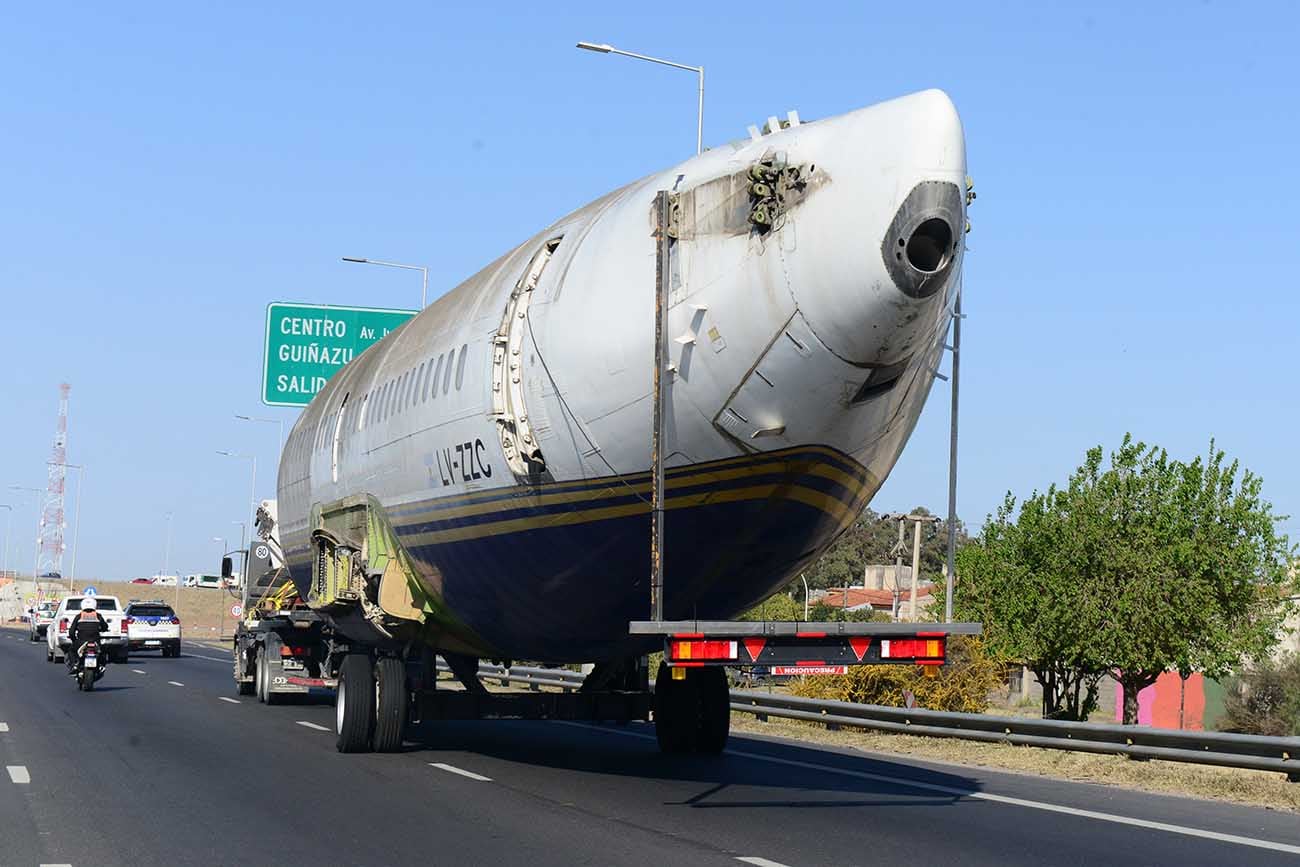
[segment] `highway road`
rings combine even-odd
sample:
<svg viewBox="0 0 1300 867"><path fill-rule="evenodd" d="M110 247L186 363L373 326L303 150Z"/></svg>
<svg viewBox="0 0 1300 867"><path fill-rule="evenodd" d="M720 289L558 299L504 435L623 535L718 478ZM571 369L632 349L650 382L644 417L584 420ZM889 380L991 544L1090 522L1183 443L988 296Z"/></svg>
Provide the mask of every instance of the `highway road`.
<svg viewBox="0 0 1300 867"><path fill-rule="evenodd" d="M404 753L342 756L334 750L333 707L313 702L267 707L235 694L224 652L194 645L178 660L146 655L110 668L94 693L82 693L22 632L0 631L0 867L282 864L287 865L524 864L531 865L778 865L1247 864L1300 863L1300 820L1293 814L750 737L733 737L728 753L714 758L660 756L649 727L510 722L428 724L413 731Z"/></svg>

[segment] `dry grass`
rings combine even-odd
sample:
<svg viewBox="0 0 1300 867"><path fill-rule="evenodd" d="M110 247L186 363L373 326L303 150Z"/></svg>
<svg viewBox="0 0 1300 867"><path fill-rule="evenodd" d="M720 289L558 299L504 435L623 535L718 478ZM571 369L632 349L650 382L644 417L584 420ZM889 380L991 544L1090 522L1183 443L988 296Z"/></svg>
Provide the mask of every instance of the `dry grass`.
<svg viewBox="0 0 1300 867"><path fill-rule="evenodd" d="M764 724L750 714L732 713L732 732L764 734L880 753L902 754L967 766L1003 770L1154 792L1206 798L1300 812L1300 784L1290 783L1279 773L1212 767L1154 760L1139 763L1121 756L1099 755L1037 748L855 730L830 731L819 725L773 718Z"/></svg>

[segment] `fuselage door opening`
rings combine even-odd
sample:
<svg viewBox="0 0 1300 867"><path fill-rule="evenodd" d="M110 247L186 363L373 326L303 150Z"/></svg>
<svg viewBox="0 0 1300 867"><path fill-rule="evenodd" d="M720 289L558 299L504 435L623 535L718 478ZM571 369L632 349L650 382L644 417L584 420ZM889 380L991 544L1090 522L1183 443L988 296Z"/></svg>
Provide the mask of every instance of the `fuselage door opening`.
<svg viewBox="0 0 1300 867"><path fill-rule="evenodd" d="M528 267L512 292L500 326L494 337L492 381L492 414L496 424L506 462L516 477L530 477L545 472L546 465L528 418L524 397L522 347L527 325L526 319L531 296L561 240L558 236L545 242L531 259Z"/></svg>

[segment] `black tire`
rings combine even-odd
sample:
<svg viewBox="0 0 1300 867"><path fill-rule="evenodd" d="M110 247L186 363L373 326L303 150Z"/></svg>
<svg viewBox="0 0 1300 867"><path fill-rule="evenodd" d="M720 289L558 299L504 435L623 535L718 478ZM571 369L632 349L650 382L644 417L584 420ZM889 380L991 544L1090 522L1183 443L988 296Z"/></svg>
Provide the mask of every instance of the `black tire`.
<svg viewBox="0 0 1300 867"><path fill-rule="evenodd" d="M243 675L243 665L242 654L237 646L233 652L232 673L236 683L237 689L237 694L241 696L250 696L254 694L256 689L256 682L247 682L240 679Z"/></svg>
<svg viewBox="0 0 1300 867"><path fill-rule="evenodd" d="M376 716L372 745L375 752L397 752L402 745L407 713L407 695L405 665L402 660L389 657L378 659L375 665L375 696Z"/></svg>
<svg viewBox="0 0 1300 867"><path fill-rule="evenodd" d="M691 752L716 755L724 750L729 736L730 716L730 699L725 670L719 667L686 668L686 677L680 681L671 678L671 669L662 663L656 678L655 705L656 735L662 752L674 754Z"/></svg>
<svg viewBox="0 0 1300 867"><path fill-rule="evenodd" d="M657 741L663 753L676 754L690 752L693 748L692 728L689 723L691 718L691 700L689 680L672 680L670 667L662 662L656 675L654 705L654 717Z"/></svg>
<svg viewBox="0 0 1300 867"><path fill-rule="evenodd" d="M88 692L93 690L95 680L94 673L83 668L78 677L79 685L81 690Z"/></svg>
<svg viewBox="0 0 1300 867"><path fill-rule="evenodd" d="M268 688L267 667L264 647L258 647L256 652L255 667L255 690L259 703L267 703Z"/></svg>
<svg viewBox="0 0 1300 867"><path fill-rule="evenodd" d="M694 680L698 714L695 742L695 750L700 753L717 755L724 751L729 736L730 718L730 703L729 686L724 668L718 667L706 667L693 670L690 680Z"/></svg>
<svg viewBox="0 0 1300 867"><path fill-rule="evenodd" d="M336 745L339 752L354 753L370 751L372 744L372 738L375 722L375 689L373 665L369 656L364 654L348 654L340 667L336 699L336 724L337 738Z"/></svg>
<svg viewBox="0 0 1300 867"><path fill-rule="evenodd" d="M46 652L46 656L47 662L51 663L55 662L54 655L47 645Z"/></svg>

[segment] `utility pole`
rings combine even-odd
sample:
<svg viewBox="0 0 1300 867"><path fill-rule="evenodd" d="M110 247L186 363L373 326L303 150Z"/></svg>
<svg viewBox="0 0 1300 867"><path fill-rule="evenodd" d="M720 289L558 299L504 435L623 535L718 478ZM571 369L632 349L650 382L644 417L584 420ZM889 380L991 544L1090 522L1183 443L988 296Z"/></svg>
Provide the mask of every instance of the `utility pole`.
<svg viewBox="0 0 1300 867"><path fill-rule="evenodd" d="M892 613L895 620L899 618L900 585L903 554L906 549L904 541L906 515L897 514L899 531L898 542L892 551L896 556L893 593L893 609Z"/></svg>
<svg viewBox="0 0 1300 867"><path fill-rule="evenodd" d="M668 359L667 338L667 322L670 244L669 229L671 202L667 190L659 190L655 197L656 283L655 289L654 366L652 381L653 399L653 423L651 456L653 480L651 506L651 598L652 620L660 623L663 619L664 547L664 469L667 429L665 408L669 383L666 368Z"/></svg>

